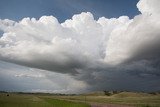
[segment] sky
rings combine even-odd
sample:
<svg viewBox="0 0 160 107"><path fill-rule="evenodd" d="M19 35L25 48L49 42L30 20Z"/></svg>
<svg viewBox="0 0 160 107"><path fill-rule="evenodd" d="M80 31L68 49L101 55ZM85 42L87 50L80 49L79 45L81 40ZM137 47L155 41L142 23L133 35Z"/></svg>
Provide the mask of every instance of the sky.
<svg viewBox="0 0 160 107"><path fill-rule="evenodd" d="M5 0L1 0L0 3L0 18L3 19L9 19L13 20L18 21L24 18L25 17L29 17L40 18L40 17L45 15L49 16L50 15L54 16L61 22L66 21L64 20L69 19L75 14L79 14L82 12L91 12L94 16L96 19L100 17L104 16L108 18L117 17L124 15L126 15L132 18L133 17L139 13L138 9L136 7L136 2L137 4L138 0L120 0L122 1L116 0L44 0L46 1L42 0L11 0L13 1Z"/></svg>
<svg viewBox="0 0 160 107"><path fill-rule="evenodd" d="M11 0L13 1L5 0L1 0L0 3L0 90L3 91L39 92L60 93L81 93L95 91L112 90L143 91L148 92L160 90L160 50L160 8L159 10L160 0L66 0Z"/></svg>

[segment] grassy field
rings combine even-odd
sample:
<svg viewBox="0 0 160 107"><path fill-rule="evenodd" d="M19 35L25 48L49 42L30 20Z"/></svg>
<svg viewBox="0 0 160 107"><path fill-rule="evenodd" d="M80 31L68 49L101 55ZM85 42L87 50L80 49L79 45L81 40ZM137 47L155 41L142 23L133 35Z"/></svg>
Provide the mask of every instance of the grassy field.
<svg viewBox="0 0 160 107"><path fill-rule="evenodd" d="M7 95L6 93L1 93L0 96L0 107L91 107L88 104L76 102L67 101L53 98L50 98L50 96L47 97L45 94L45 97L34 94L33 95L27 94L13 94L13 93L8 96Z"/></svg>
<svg viewBox="0 0 160 107"><path fill-rule="evenodd" d="M85 102L85 101L89 103L96 103L111 104L124 105L128 105L138 107L160 107L160 94L155 95L151 94L141 93L124 92L123 92L109 96L107 96L101 93L99 94L89 94L78 96L56 96L60 98L60 99L64 99L74 101L81 101Z"/></svg>
<svg viewBox="0 0 160 107"><path fill-rule="evenodd" d="M7 96L7 93L0 93L0 107L91 107L88 105L94 103L99 104L111 104L124 105L128 105L136 107L160 107L160 94L153 95L153 94L140 93L124 92L119 93L108 96L101 92L102 93L97 93L78 95L74 95L70 96L68 95L61 95L43 94L23 94L9 93L9 96Z"/></svg>

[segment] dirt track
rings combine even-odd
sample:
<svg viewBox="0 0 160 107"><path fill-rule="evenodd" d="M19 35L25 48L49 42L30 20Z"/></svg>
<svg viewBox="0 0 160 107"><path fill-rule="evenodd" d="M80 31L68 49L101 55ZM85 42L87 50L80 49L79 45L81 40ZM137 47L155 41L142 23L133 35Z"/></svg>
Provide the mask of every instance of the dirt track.
<svg viewBox="0 0 160 107"><path fill-rule="evenodd" d="M91 107L132 107L134 106L129 106L121 105L109 104L104 104L106 105L100 104L91 104Z"/></svg>

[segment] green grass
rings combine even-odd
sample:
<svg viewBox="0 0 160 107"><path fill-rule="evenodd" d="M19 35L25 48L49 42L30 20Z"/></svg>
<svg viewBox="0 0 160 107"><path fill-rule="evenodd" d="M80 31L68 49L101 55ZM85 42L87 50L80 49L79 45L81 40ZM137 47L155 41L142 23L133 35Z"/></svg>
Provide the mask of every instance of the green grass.
<svg viewBox="0 0 160 107"><path fill-rule="evenodd" d="M68 101L56 99L52 99L50 98L48 99L47 97L46 101L49 103L54 105L54 107L88 107L90 106L84 103L81 103Z"/></svg>
<svg viewBox="0 0 160 107"><path fill-rule="evenodd" d="M95 94L94 93L90 94L86 94L80 95L71 96L67 95L68 96L45 94L22 94L10 93L9 96L5 96L8 94L4 93L0 93L0 107L91 107L87 104L95 103L106 104L128 105L130 105L136 107L160 107L160 94L155 95L143 93L139 93L123 92L116 94L115 94L111 96L107 96L102 93L99 92Z"/></svg>
<svg viewBox="0 0 160 107"><path fill-rule="evenodd" d="M44 97L40 97L37 95L21 94L9 94L9 96L6 96L6 94L2 94L1 92L0 97L0 107L89 107L89 105L84 103L73 102L69 101L61 100L49 98L49 96Z"/></svg>

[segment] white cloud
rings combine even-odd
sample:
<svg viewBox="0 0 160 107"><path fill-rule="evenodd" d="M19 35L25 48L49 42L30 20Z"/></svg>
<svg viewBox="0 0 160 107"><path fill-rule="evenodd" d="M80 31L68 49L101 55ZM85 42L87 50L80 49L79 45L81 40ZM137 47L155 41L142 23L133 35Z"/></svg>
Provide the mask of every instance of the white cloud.
<svg viewBox="0 0 160 107"><path fill-rule="evenodd" d="M6 31L9 27L14 25L16 23L14 21L7 19L1 20L0 18L0 30Z"/></svg>
<svg viewBox="0 0 160 107"><path fill-rule="evenodd" d="M155 14L159 15L160 11L159 4L160 6L160 1L158 0L140 0L137 5L137 6L139 10L142 14L148 13L149 14Z"/></svg>
<svg viewBox="0 0 160 107"><path fill-rule="evenodd" d="M91 13L81 13L81 14L73 16L72 20L67 20L63 23L59 24L54 17L50 16L43 16L38 20L26 18L7 29L3 35L0 40L1 46L0 55L1 59L6 61L13 62L24 65L34 67L55 71L60 69L52 69L57 67L72 68L77 68L92 62L99 61L110 61L118 59L116 53L120 53L121 58L123 53L125 57L124 52L122 53L116 50L118 47L125 48L126 47L120 47L123 45L119 45L119 47L114 46L114 51L112 48L110 51L111 43L107 41L120 33L119 32L123 33L126 29L130 21L127 17L121 17L117 19L112 19L100 18L97 22L93 17ZM119 38L113 38L117 40ZM112 59L110 54L112 54ZM121 38L124 39L126 38Z"/></svg>
<svg viewBox="0 0 160 107"><path fill-rule="evenodd" d="M72 19L67 20L63 23L60 24L55 17L51 16L42 16L39 20L27 18L25 18L21 21L11 25L5 30L3 35L0 40L1 47L0 54L1 59L7 61L17 63L22 65L54 71L59 71L63 72L62 68L67 69L78 68L89 66L93 63L99 62L100 61L111 64L118 64L131 57L133 52L141 45L143 45L149 42L154 42L153 38L154 39L160 38L158 37L160 24L158 16L143 14L137 16L133 19L130 19L126 16L122 16L118 18L114 18L108 19L103 17L96 21L91 13L87 12L72 16ZM3 24L7 23L5 19ZM142 6L140 4L139 8ZM8 19L8 24L10 21ZM68 72L68 70L65 71Z"/></svg>

